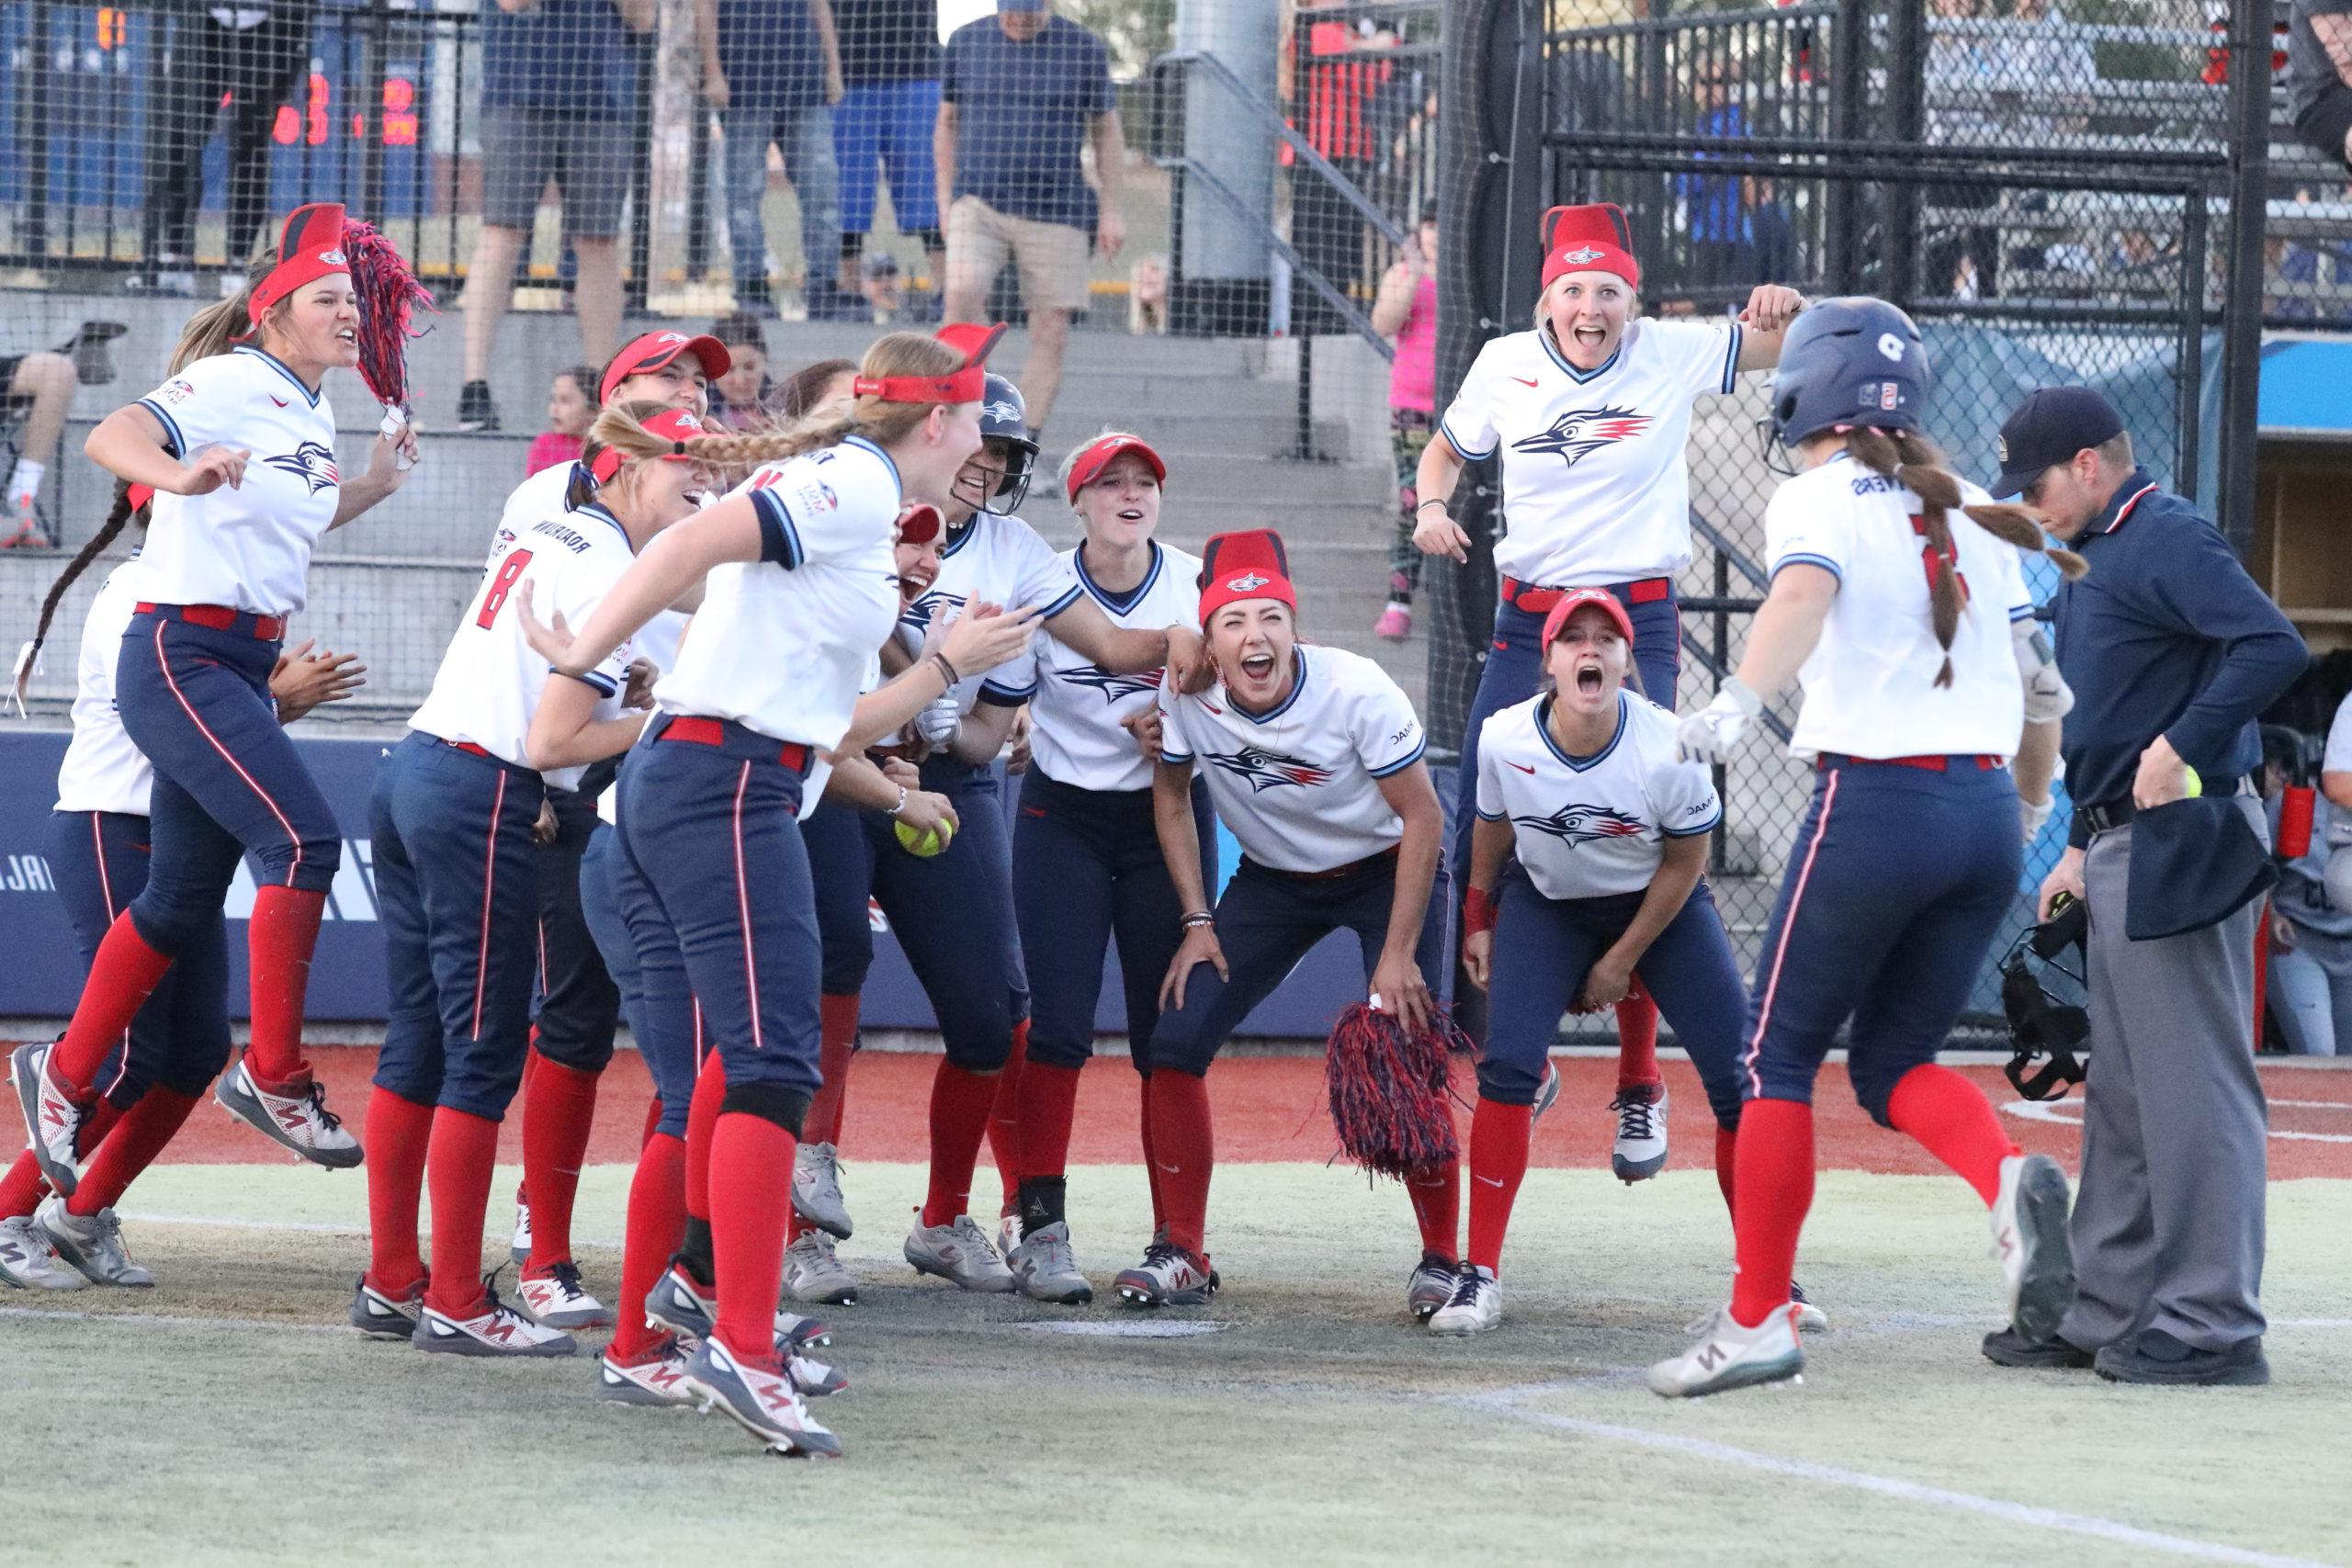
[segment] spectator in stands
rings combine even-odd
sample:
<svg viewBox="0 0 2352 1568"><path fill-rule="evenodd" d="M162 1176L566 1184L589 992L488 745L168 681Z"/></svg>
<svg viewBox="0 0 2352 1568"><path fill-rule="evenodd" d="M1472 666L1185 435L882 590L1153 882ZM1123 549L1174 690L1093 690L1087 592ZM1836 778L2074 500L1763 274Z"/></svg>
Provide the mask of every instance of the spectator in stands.
<svg viewBox="0 0 2352 1568"><path fill-rule="evenodd" d="M833 140L832 106L845 95L831 0L695 0L705 97L718 115L725 142L723 164L738 311L773 317L775 312L768 277L768 248L762 208L767 186L767 150L777 146L797 201L804 267L804 299L810 321L863 320L863 312L846 278L837 277L841 245L840 185Z"/></svg>
<svg viewBox="0 0 2352 1568"><path fill-rule="evenodd" d="M1747 191L1750 183L1738 175L1685 174L1675 176L1676 190L1690 246L1692 283L1702 288L1728 288L1761 278L1757 276L1748 233ZM1702 141L1741 141L1750 135L1744 107L1734 96L1734 66L1722 59L1710 59L1701 64L1693 88L1698 112L1693 130Z"/></svg>
<svg viewBox="0 0 2352 1568"><path fill-rule="evenodd" d="M895 255L886 251L878 251L864 258L860 269L860 283L863 295L876 324L895 323L906 316L908 306L900 264Z"/></svg>
<svg viewBox="0 0 2352 1568"><path fill-rule="evenodd" d="M268 218L270 133L279 109L305 85L318 0L235 0L172 9L176 20L162 60L156 62L149 122L153 127L149 179L153 195L146 210L145 251L155 269L146 280L155 291L177 297L194 295L194 228L204 191L204 155L224 96L228 100L225 142L227 217L221 288L226 298L243 288L254 243ZM161 37L164 18L158 14L151 24Z"/></svg>
<svg viewBox="0 0 2352 1568"><path fill-rule="evenodd" d="M1551 129L1555 132L1627 129L1621 111L1625 91L1624 73L1609 39L1578 42L1572 39L1552 51L1548 66L1548 96L1554 107ZM1645 18L1650 13L1649 0L1549 0L1545 7L1547 27L1556 34L1620 25ZM1613 39L1615 48L1624 48L1628 39Z"/></svg>
<svg viewBox="0 0 2352 1568"><path fill-rule="evenodd" d="M945 313L950 321L982 321L990 286L1009 260L1017 265L1032 345L1018 380L1034 433L1044 428L1057 389L1072 312L1086 300L1089 234L1104 262L1115 260L1126 234L1120 202L1125 149L1104 44L1093 32L1050 11L1049 0L997 0L997 13L960 27L948 40L934 149L942 191L948 200ZM1091 143L1100 197L1086 179L1081 152Z"/></svg>
<svg viewBox="0 0 2352 1568"><path fill-rule="evenodd" d="M66 355L43 351L13 357L0 356L0 422L16 423L17 457L7 482L4 512L0 512L0 548L40 547L51 543L39 518L39 498L47 467L55 460L61 435L80 378L73 359Z"/></svg>
<svg viewBox="0 0 2352 1568"><path fill-rule="evenodd" d="M564 203L563 229L579 260L575 300L584 359L601 365L616 349L622 306L617 235L630 170L640 152L631 135L635 65L623 33L646 33L655 22L655 0L498 0L482 21L480 137L484 181L482 222L465 291L464 381L456 422L461 431L495 431L501 426L487 378L499 328L511 299L514 268L534 227L541 191L553 178Z"/></svg>
<svg viewBox="0 0 2352 1568"><path fill-rule="evenodd" d="M595 400L596 372L584 365L560 371L553 377L547 416L548 428L535 437L526 456L526 477L578 459L587 431L599 411Z"/></svg>
<svg viewBox="0 0 2352 1568"><path fill-rule="evenodd" d="M2286 74L2290 109L2298 133L2314 150L2352 168L2352 0L2292 0Z"/></svg>
<svg viewBox="0 0 2352 1568"><path fill-rule="evenodd" d="M1425 205L1417 229L1384 277L1370 317L1374 330L1395 343L1389 392L1393 455L1400 512L1389 560L1389 598L1374 626L1376 637L1400 642L1411 634L1411 596L1419 584L1422 551L1412 542L1417 518L1419 465L1435 430L1435 367L1438 235L1436 204Z"/></svg>
<svg viewBox="0 0 2352 1568"><path fill-rule="evenodd" d="M898 231L919 240L926 253L932 289L940 288L945 271L945 238L940 227L937 177L933 140L941 103L938 0L832 0L845 92L833 114L834 142L841 180L841 282L850 288L874 219L879 175L886 179ZM909 301L917 320L936 320L939 300L931 296Z"/></svg>
<svg viewBox="0 0 2352 1568"><path fill-rule="evenodd" d="M1339 175L1339 185L1302 161L1291 164L1291 242L1304 265L1343 294L1352 296L1366 276L1368 228L1347 191L1370 196L1384 149L1383 95L1396 77L1396 63L1383 57L1396 48L1397 38L1372 17L1350 18L1346 0L1316 0L1299 6L1301 16L1286 44L1294 74L1289 89L1291 120ZM1302 277L1295 282L1291 318L1293 332L1340 331L1340 321L1318 292Z"/></svg>
<svg viewBox="0 0 2352 1568"><path fill-rule="evenodd" d="M710 413L712 421L729 430L743 431L770 419L775 389L768 375L768 349L761 319L748 312L737 311L715 321L708 333L727 350L730 366L710 388Z"/></svg>
<svg viewBox="0 0 2352 1568"><path fill-rule="evenodd" d="M2331 728L2322 779L2324 792L2331 776L2336 781L2333 793L2315 802L2308 853L2284 863L2271 901L2269 983L2271 1009L2290 1052L2322 1055L2352 1055L2352 905L2338 903L2329 889L2329 863L2339 840L2352 844L2352 814L2335 796L2352 804L2352 723L2346 718L2352 698L2347 696ZM2280 807L2294 759L2266 744L2264 792L2272 843L2278 842Z"/></svg>
<svg viewBox="0 0 2352 1568"><path fill-rule="evenodd" d="M1971 25L1981 17L1981 0L1932 0L1926 78L1928 142L1945 147L1999 145L2004 134L1995 112L1998 84L2019 75L1996 39ZM1961 301L1990 298L1997 281L2000 236L1997 228L1967 220L1967 215L1994 208L1998 191L1988 186L1954 184L1927 186L1926 198L1933 211L1927 216L1926 281L1930 292L1940 288Z"/></svg>

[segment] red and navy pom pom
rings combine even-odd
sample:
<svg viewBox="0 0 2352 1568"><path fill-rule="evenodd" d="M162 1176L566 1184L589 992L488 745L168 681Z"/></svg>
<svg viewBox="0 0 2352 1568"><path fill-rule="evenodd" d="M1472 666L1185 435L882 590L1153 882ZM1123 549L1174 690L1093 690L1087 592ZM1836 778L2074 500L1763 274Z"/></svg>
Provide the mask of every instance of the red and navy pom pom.
<svg viewBox="0 0 2352 1568"><path fill-rule="evenodd" d="M346 218L341 244L349 264L358 311L359 373L370 390L382 403L406 411L409 403L405 346L410 339L423 335L423 329L412 329L411 321L416 310L437 310L432 294L418 281L390 240L370 224Z"/></svg>
<svg viewBox="0 0 2352 1568"><path fill-rule="evenodd" d="M1331 1118L1344 1153L1369 1172L1403 1179L1441 1168L1458 1158L1461 1151L1452 1114L1453 1059L1471 1053L1471 1043L1443 1016L1416 1031L1388 1013L1357 1003L1340 1014L1327 1046L1327 1083Z"/></svg>

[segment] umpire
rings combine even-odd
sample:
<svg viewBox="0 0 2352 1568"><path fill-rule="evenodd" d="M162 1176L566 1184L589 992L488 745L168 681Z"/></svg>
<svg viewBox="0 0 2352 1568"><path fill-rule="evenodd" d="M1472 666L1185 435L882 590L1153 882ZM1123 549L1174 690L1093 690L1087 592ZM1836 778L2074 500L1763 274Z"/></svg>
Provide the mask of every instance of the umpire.
<svg viewBox="0 0 2352 1568"><path fill-rule="evenodd" d="M1984 1353L2005 1366L2086 1368L2111 1381L2159 1384L2267 1383L2259 1287L2265 1246L2267 1104L2253 1062L2253 956L2266 863L2262 808L2252 781L2262 761L2256 717L2305 670L2309 652L2291 625L2248 577L2214 525L2138 468L2118 412L2094 389L2048 387L2033 392L2002 427L1996 496L2018 495L2090 564L2056 599L2056 656L2077 701L2064 723L2062 750L2075 808L2067 851L2041 886L2041 914L2061 892L2087 898L2090 1056L2078 1194L2071 1225L2079 1289L2054 1340L2028 1341L2010 1329L1987 1337ZM2155 808L2186 798L2192 767L2211 805L2155 816ZM2133 898L2134 818L2141 815L2141 887Z"/></svg>

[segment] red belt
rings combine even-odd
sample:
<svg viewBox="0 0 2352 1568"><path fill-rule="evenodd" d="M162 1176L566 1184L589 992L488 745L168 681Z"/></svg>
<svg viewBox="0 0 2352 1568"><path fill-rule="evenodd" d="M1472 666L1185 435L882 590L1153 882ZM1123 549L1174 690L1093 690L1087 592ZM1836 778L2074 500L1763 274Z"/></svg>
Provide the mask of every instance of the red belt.
<svg viewBox="0 0 2352 1568"><path fill-rule="evenodd" d="M237 631L241 621L248 623L251 636L258 640L276 641L283 639L286 620L283 616L261 615L217 605L173 605L141 602L135 605L135 613L165 615L187 623L222 631Z"/></svg>
<svg viewBox="0 0 2352 1568"><path fill-rule="evenodd" d="M1826 767L1834 762L1899 766L1936 772L1947 772L1955 764L1973 763L1979 771L1996 770L2006 765L2006 760L2000 756L1984 754L1948 756L1943 754L1927 754L1891 758L1868 758L1845 754L1824 754L1817 759L1817 766Z"/></svg>
<svg viewBox="0 0 2352 1568"><path fill-rule="evenodd" d="M723 721L707 716L684 716L672 718L658 738L662 741L682 741L710 746L719 746L725 743L727 727ZM814 753L805 743L781 742L775 759L783 765L797 773L807 775Z"/></svg>
<svg viewBox="0 0 2352 1568"><path fill-rule="evenodd" d="M1377 865L1384 861L1396 859L1401 848L1401 844L1360 860L1327 870L1307 872L1298 871L1278 871L1278 874L1303 881L1321 881L1341 878Z"/></svg>
<svg viewBox="0 0 2352 1568"><path fill-rule="evenodd" d="M1575 590L1567 588L1533 586L1507 576L1501 579L1501 599L1504 604L1534 615L1547 614L1564 595ZM1643 604L1665 601L1671 595L1673 586L1670 578L1657 577L1623 583L1622 597L1628 604Z"/></svg>
<svg viewBox="0 0 2352 1568"><path fill-rule="evenodd" d="M493 761L503 761L479 744L469 741L445 740L444 744L460 751Z"/></svg>

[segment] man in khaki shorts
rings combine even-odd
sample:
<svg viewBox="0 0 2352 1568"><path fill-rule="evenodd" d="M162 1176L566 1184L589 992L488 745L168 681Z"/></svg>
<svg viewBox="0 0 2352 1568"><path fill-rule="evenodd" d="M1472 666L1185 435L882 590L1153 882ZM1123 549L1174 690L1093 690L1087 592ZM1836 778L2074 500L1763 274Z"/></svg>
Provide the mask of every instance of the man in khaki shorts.
<svg viewBox="0 0 2352 1568"><path fill-rule="evenodd" d="M1018 379L1034 429L1042 429L1057 389L1072 313L1087 297L1090 236L1105 261L1115 259L1125 235L1118 201L1125 146L1103 43L1087 28L1050 13L1047 0L998 0L998 13L961 27L948 40L934 146L942 201L947 211L944 312L947 321L985 321L989 288L1008 261L1016 264L1031 335L1030 354ZM1081 153L1091 141L1101 199L1087 181Z"/></svg>

